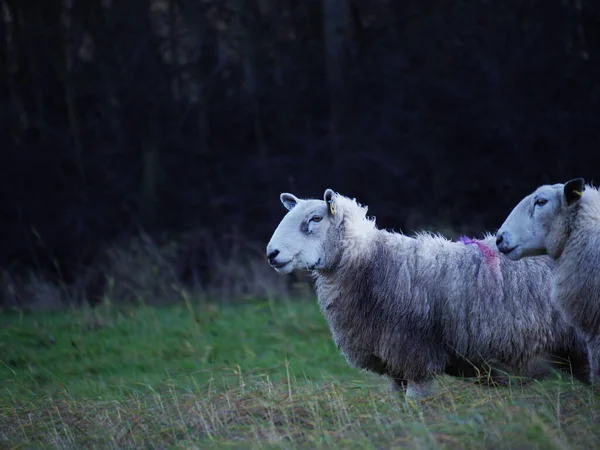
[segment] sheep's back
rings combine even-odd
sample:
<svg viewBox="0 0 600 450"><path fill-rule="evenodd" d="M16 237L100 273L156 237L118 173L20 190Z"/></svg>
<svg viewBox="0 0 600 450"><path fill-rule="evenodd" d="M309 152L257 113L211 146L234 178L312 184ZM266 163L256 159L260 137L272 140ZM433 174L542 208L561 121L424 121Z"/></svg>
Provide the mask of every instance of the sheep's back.
<svg viewBox="0 0 600 450"><path fill-rule="evenodd" d="M551 260L545 256L514 262L500 256L490 244L491 237L483 243L490 252L477 245L467 245L429 236L415 239L382 232L360 259L353 261L328 278L317 278L317 290L321 306L337 345L356 366L370 352L400 370L441 370L430 366L434 360L443 366L445 355L458 354L472 360L497 360L513 366L559 342L568 331L550 300Z"/></svg>
<svg viewBox="0 0 600 450"><path fill-rule="evenodd" d="M441 323L438 328L443 330L443 341L451 350L474 360L478 358L500 360L505 363L515 365L549 347L562 342L570 332L551 300L552 263L549 257L544 256L513 262L499 254L494 245L494 238L490 237L484 241L452 242L439 238L434 250L425 245L429 254L417 258L417 268L414 272L412 284L422 284L421 292L428 290L430 298L428 302L433 305L434 317L430 318ZM407 301L419 300L408 296ZM419 265L427 267L420 270Z"/></svg>

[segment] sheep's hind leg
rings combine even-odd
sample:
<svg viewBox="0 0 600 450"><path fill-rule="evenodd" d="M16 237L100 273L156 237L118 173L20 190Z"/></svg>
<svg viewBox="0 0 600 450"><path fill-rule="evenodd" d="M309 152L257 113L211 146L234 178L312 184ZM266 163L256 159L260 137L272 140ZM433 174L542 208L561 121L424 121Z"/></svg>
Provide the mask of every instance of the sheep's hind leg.
<svg viewBox="0 0 600 450"><path fill-rule="evenodd" d="M589 362L590 376L590 381L593 386L595 391L600 393L600 335L592 338L588 340L587 345Z"/></svg>
<svg viewBox="0 0 600 450"><path fill-rule="evenodd" d="M396 378L392 377L391 380L389 387L390 391L390 393L395 395L396 394L400 393L404 394L406 393L407 385L407 381L401 378Z"/></svg>

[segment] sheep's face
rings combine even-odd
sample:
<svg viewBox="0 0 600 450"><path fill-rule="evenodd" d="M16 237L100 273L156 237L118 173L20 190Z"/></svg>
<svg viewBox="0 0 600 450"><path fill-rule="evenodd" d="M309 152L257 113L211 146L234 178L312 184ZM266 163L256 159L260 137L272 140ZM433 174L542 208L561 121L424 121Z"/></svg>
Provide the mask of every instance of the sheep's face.
<svg viewBox="0 0 600 450"><path fill-rule="evenodd" d="M584 188L584 179L575 179L565 184L545 185L540 187L526 197L517 205L506 219L498 231L496 243L499 251L506 255L510 260L518 260L525 257L547 254L555 258L559 255L564 245L565 230L569 209L577 203L580 198Z"/></svg>
<svg viewBox="0 0 600 450"><path fill-rule="evenodd" d="M267 255L269 263L276 271L286 274L301 269L312 270L327 269L335 258L334 247L336 232L341 222L340 213L335 210L335 193L329 189L325 191L324 200L311 199L307 200L299 199L292 194L286 193L281 194L280 199L285 208L289 211L284 217L275 231L267 247Z"/></svg>

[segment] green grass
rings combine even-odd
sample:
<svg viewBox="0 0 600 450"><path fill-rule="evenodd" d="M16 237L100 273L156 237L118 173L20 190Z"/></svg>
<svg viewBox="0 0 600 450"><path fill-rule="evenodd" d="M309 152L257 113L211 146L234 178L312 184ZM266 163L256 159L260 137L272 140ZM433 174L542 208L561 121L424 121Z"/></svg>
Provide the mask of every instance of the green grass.
<svg viewBox="0 0 600 450"><path fill-rule="evenodd" d="M226 306L206 304L158 308L143 307L117 308L107 305L94 309L55 313L3 313L0 317L0 448L396 448L599 448L600 440L600 405L589 387L559 376L523 387L492 389L443 376L436 380L435 394L418 405L389 393L385 379L350 368L333 344L328 328L314 300L287 302L268 301Z"/></svg>

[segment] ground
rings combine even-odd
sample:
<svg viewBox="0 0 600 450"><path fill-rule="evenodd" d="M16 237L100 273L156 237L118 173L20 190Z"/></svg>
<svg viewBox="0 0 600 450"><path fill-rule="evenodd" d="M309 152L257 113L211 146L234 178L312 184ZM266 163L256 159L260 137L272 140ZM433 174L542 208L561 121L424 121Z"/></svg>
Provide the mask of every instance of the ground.
<svg viewBox="0 0 600 450"><path fill-rule="evenodd" d="M586 386L561 375L523 387L488 388L447 377L436 379L435 395L418 404L390 394L385 379L350 368L335 347L314 299L290 301L267 300L228 305L194 302L186 297L180 306L156 308L144 306L116 307L106 304L96 308L50 313L3 312L0 316L0 448L271 448L504 448L583 449L596 448L600 439L600 399Z"/></svg>

